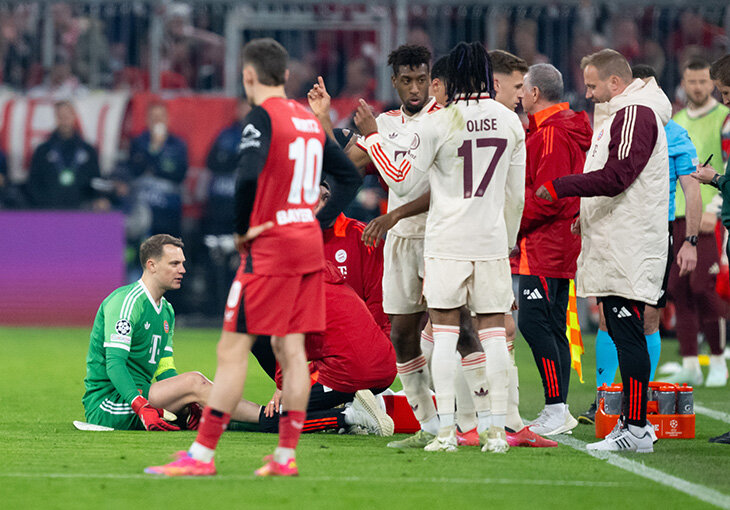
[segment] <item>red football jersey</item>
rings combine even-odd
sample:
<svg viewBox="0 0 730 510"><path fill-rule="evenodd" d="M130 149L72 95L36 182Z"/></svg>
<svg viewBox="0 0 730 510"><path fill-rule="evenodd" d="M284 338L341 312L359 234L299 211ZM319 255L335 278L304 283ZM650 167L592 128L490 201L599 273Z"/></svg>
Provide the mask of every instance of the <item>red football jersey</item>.
<svg viewBox="0 0 730 510"><path fill-rule="evenodd" d="M382 308L383 245L382 243L376 248L367 247L362 240L362 234L366 224L340 214L333 226L324 231L324 247L325 259L338 268L347 283L365 303L376 322L387 336L390 337L390 323Z"/></svg>
<svg viewBox="0 0 730 510"><path fill-rule="evenodd" d="M275 225L253 240L247 253L241 253L246 272L265 275L290 275L311 273L320 270L324 263L323 245L320 227L312 209L318 201L326 136L317 119L296 101L275 97L268 99L251 111L244 123L240 151L239 172L250 175L258 171L253 188L255 196L246 227L259 225L272 221ZM237 185L237 203L250 202L251 187L244 189ZM238 210L237 224L241 225L242 211Z"/></svg>

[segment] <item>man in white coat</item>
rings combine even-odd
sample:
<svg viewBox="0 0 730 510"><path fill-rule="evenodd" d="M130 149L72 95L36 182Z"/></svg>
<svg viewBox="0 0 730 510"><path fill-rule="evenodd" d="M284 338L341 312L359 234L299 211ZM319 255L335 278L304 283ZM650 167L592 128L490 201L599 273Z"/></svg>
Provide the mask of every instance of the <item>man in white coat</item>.
<svg viewBox="0 0 730 510"><path fill-rule="evenodd" d="M617 427L602 441L587 445L589 450L633 451L643 453L653 452L653 436L646 421L646 397L650 371L650 360L643 331L644 305L655 305L661 294L661 286L666 264L669 175L667 142L663 127L671 116L671 103L653 79L645 83L639 79L633 80L629 64L620 53L607 48L582 59L587 98L598 104L592 145L588 152L583 174L566 176L547 183L536 192L537 196L550 201L572 196L582 196L579 222L574 228L582 234L582 247L576 277L578 296L598 296L602 302L609 333L617 348L623 385L623 410Z"/></svg>

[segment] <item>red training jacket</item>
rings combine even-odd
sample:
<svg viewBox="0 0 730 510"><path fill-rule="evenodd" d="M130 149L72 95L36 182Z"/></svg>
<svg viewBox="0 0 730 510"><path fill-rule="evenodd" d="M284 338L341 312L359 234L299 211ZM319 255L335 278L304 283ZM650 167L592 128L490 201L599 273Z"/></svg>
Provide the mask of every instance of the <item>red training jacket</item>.
<svg viewBox="0 0 730 510"><path fill-rule="evenodd" d="M538 199L534 194L540 186L559 177L582 173L585 161L585 155L591 144L592 130L587 114L583 112L577 113L569 109L568 103L560 103L544 109L529 117L529 127L526 142L527 155L525 189L525 204L518 237L519 254L511 259L512 272L521 275L535 275L554 278L573 278L576 271L576 261L581 248L581 238L570 233L570 227L579 211L580 198L576 197L552 202Z"/></svg>
<svg viewBox="0 0 730 510"><path fill-rule="evenodd" d="M365 303L376 322L387 336L390 337L390 323L382 308L383 246L382 242L377 248L369 248L362 242L362 234L366 224L340 214L333 226L323 232L325 259L337 267L348 284Z"/></svg>

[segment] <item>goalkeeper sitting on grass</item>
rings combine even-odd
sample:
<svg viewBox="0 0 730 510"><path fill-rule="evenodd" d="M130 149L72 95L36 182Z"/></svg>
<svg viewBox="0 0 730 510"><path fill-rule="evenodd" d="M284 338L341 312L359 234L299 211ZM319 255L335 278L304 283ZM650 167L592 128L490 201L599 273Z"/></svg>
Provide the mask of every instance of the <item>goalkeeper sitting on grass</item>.
<svg viewBox="0 0 730 510"><path fill-rule="evenodd" d="M140 247L140 260L144 270L141 280L115 290L103 301L96 316L90 338L83 402L87 422L120 430L165 430L196 429L213 383L197 371L177 374L173 361L174 310L163 296L166 291L180 288L185 269L184 265L183 242L179 239L162 233L148 238ZM248 421L260 411L258 405L241 400L232 415L235 420ZM164 409L178 415L177 425L166 420Z"/></svg>

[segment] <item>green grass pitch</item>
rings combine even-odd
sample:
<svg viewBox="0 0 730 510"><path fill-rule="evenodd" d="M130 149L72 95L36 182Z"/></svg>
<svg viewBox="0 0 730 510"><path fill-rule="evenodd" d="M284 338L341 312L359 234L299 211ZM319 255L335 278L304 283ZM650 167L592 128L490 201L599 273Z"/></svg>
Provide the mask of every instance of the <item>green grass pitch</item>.
<svg viewBox="0 0 730 510"><path fill-rule="evenodd" d="M262 457L274 450L276 436L256 433L230 432L222 436L217 461L219 476L202 479L161 479L142 474L145 466L166 462L169 455L190 445L195 433L81 432L74 429L71 421L83 418L82 399L88 329L40 329L0 328L0 509L164 509L229 507L236 508L432 508L447 505L453 508L491 507L556 509L581 508L712 508L704 499L713 499L716 506L730 508L730 445L711 445L706 439L730 429L730 424L697 414L697 439L660 441L652 455L621 454L610 460L595 458L564 444L552 449L513 448L505 455L483 454L475 447L463 447L456 453L399 452L385 447L388 438L318 434L303 436L297 453L301 476L296 479L255 479L252 472L260 466ZM179 371L199 370L213 379L218 331L181 329L176 334L176 363ZM533 419L542 406L542 388L528 345L520 338L516 347L521 384L521 412L525 418ZM575 373L572 379L569 402L574 416L583 411L593 397L593 337L586 337L585 384L580 384ZM274 386L253 362L244 395L255 402L267 402ZM729 416L730 389L696 389L694 401ZM684 492L617 467L625 459L636 469L652 468L653 477L663 478L664 472L690 484ZM580 424L572 437L583 442L594 441L593 428ZM676 358L676 341L665 341L662 360Z"/></svg>

